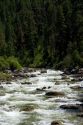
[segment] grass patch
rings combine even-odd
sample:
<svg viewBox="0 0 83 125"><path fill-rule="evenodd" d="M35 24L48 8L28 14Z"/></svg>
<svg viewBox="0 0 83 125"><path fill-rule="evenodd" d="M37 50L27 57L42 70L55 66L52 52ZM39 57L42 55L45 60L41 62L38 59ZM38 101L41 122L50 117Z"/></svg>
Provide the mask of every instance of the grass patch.
<svg viewBox="0 0 83 125"><path fill-rule="evenodd" d="M0 72L0 80L7 81L8 81L12 79L12 75L11 75L7 73Z"/></svg>

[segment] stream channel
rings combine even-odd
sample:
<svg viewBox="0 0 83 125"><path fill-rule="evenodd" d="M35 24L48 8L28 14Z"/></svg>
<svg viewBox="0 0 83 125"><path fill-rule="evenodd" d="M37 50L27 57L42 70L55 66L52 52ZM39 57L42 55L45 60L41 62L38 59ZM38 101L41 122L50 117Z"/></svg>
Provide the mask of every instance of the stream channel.
<svg viewBox="0 0 83 125"><path fill-rule="evenodd" d="M4 82L3 81L0 85L0 125L51 125L52 121L56 121L57 120L61 122L61 125L83 125L83 121L82 117L78 117L76 111L68 110L67 110L60 108L61 105L74 104L80 104L83 102L79 101L79 94L83 92L82 91L83 89L79 91L79 90L75 89L77 90L72 89L73 86L75 86L79 85L83 87L83 81L77 82L72 82L73 77L70 75L68 75L66 79L63 79L62 73L64 73L60 71L56 71L48 69L46 73L41 73L41 71L39 70L30 73L37 75L35 76L37 77L32 77L24 79L19 79L11 81L11 84L7 84ZM64 96L47 96L46 93L50 91L55 91L64 93Z"/></svg>

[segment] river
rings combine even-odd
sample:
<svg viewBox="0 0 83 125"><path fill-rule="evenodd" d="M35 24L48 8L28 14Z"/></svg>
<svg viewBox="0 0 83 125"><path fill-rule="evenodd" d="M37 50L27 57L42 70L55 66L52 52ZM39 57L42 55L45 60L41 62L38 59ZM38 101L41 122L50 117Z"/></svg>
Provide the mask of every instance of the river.
<svg viewBox="0 0 83 125"><path fill-rule="evenodd" d="M80 91L71 89L71 87L80 84L78 85L83 86L83 81L78 82L74 83L70 81L74 78L72 76L68 76L68 78L66 79L62 79L62 73L61 71L47 70L47 73L39 73L41 72L37 70L36 72L31 72L37 76L24 79L18 79L14 81L10 82L12 83L10 84L1 83L0 88L0 125L51 125L51 122L55 120L61 121L63 125L83 125L83 120L82 118L77 116L76 113L76 112L71 111L67 111L59 107L62 105L67 104L79 104L81 103L78 98L80 98L78 96ZM59 91L64 93L66 95L64 96L59 96L47 97L45 94L50 91ZM21 84L24 82L30 82L33 84ZM28 106L32 109L26 110L26 105L28 108Z"/></svg>

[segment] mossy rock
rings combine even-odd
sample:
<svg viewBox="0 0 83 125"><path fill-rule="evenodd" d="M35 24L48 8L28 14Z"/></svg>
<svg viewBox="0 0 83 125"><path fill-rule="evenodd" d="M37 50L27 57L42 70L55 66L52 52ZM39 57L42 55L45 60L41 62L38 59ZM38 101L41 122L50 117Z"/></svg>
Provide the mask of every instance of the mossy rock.
<svg viewBox="0 0 83 125"><path fill-rule="evenodd" d="M28 112L33 111L36 107L37 109L37 105L34 105L26 104L21 106L20 107L20 111Z"/></svg>
<svg viewBox="0 0 83 125"><path fill-rule="evenodd" d="M5 96L5 92L2 90L0 90L0 96Z"/></svg>
<svg viewBox="0 0 83 125"><path fill-rule="evenodd" d="M11 80L12 79L12 75L7 73L0 72L0 80L7 81Z"/></svg>

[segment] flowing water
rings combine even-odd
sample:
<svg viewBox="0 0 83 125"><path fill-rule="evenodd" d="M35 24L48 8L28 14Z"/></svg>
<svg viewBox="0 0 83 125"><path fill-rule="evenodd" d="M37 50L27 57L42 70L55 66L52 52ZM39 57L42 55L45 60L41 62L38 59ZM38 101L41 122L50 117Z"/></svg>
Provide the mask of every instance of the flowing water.
<svg viewBox="0 0 83 125"><path fill-rule="evenodd" d="M67 80L62 79L62 72L60 71L47 70L47 73L42 73L41 75L40 71L33 72L33 74L36 74L36 77L34 77L23 79L22 80L18 79L16 81L12 81L12 84L8 84L2 83L0 87L0 125L51 125L51 122L55 120L61 121L63 124L64 125L83 125L83 120L81 117L77 117L76 112L68 111L65 110L60 108L61 105L66 104L78 104L82 103L78 100L79 91L75 91L69 87L71 86L80 84L78 85L82 86L83 84L83 82L77 82L73 84L73 82L71 82L72 77L70 76L69 75ZM65 96L60 97L56 96L50 97L48 97L44 94L49 91L59 91L64 92ZM31 84L20 84L25 81L33 83ZM26 110L26 106L32 108L31 111L29 108L29 111ZM46 87L44 91L38 90L44 87Z"/></svg>

